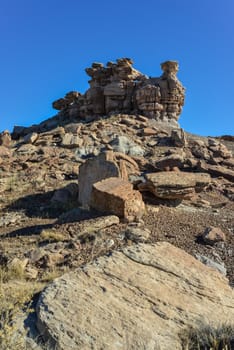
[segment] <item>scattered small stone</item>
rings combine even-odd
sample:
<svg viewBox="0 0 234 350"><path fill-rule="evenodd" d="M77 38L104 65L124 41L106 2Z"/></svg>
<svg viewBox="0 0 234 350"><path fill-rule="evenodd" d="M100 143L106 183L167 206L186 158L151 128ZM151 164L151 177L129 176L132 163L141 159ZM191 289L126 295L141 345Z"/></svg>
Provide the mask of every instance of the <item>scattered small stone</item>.
<svg viewBox="0 0 234 350"><path fill-rule="evenodd" d="M150 236L151 232L151 231L145 228L140 228L136 227L128 226L125 232L125 235L126 239L132 240L132 241L137 243L140 242L147 242Z"/></svg>
<svg viewBox="0 0 234 350"><path fill-rule="evenodd" d="M25 272L25 277L28 279L33 280L37 279L38 275L38 269L28 266L27 265Z"/></svg>
<svg viewBox="0 0 234 350"><path fill-rule="evenodd" d="M212 245L218 242L221 242L226 241L226 236L225 234L220 228L211 226L212 227L207 227L201 237L202 237L203 241L207 244Z"/></svg>

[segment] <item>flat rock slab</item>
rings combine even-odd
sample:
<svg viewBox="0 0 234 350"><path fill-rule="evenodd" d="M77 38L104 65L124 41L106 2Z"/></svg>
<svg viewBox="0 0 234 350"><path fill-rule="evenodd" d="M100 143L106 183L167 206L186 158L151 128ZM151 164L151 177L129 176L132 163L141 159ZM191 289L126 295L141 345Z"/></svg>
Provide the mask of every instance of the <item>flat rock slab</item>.
<svg viewBox="0 0 234 350"><path fill-rule="evenodd" d="M52 349L66 350L71 349L119 349L130 350L141 349L154 350L181 349L178 333L182 328L200 321L207 321L211 324L229 322L234 319L234 292L228 284L226 278L213 269L206 266L185 252L165 242L161 242L153 245L141 244L126 248L122 251L116 251L112 255L101 257L89 264L56 280L42 292L37 305L37 325L40 332L48 337Z"/></svg>
<svg viewBox="0 0 234 350"><path fill-rule="evenodd" d="M194 173L178 172L170 171L172 172L163 171L159 172L146 174L146 182L139 185L139 189L143 191L147 190L154 194L156 197L166 199L184 199L189 198L195 194L195 192L199 192L206 186L210 183L211 179L208 174L200 173Z"/></svg>

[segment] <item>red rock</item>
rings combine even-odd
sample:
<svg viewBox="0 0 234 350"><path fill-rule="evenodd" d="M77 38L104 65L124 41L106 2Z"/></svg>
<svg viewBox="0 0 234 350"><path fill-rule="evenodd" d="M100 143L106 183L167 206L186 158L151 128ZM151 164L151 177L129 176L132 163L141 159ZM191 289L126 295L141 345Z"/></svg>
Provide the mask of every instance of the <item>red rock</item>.
<svg viewBox="0 0 234 350"><path fill-rule="evenodd" d="M226 240L226 236L225 234L220 228L211 226L207 228L206 229L204 233L203 232L202 238L204 242L205 243L213 245L214 244L221 241L225 241Z"/></svg>
<svg viewBox="0 0 234 350"><path fill-rule="evenodd" d="M112 177L95 183L93 186L91 198L91 207L102 212L112 213L113 214L126 219L129 221L133 221L134 219L139 218L144 214L145 206L142 197L141 193L139 191L133 190L133 186L129 182L116 177Z"/></svg>
<svg viewBox="0 0 234 350"><path fill-rule="evenodd" d="M148 128L144 128L143 131L143 136L153 136L157 134L159 132L155 130L155 129L147 127Z"/></svg>
<svg viewBox="0 0 234 350"><path fill-rule="evenodd" d="M92 185L97 182L110 177L119 177L123 179L128 180L128 175L133 174L139 174L139 169L136 162L128 156L118 152L107 151L92 159L89 159L79 167L79 202L84 206L89 206L91 195L92 189Z"/></svg>

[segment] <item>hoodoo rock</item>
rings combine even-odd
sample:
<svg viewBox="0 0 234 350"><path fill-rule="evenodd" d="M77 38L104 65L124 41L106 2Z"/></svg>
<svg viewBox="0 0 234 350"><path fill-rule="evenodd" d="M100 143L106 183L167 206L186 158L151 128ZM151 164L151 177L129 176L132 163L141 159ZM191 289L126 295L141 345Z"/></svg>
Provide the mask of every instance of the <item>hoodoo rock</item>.
<svg viewBox="0 0 234 350"><path fill-rule="evenodd" d="M52 104L57 113L39 124L26 127L16 126L12 134L7 131L0 133L0 270L5 275L1 282L0 309L0 349L15 349L18 335L23 342L30 340L30 349L99 350L182 350L180 332L189 337L189 331L200 326L199 334L208 327L211 334L222 324L224 329L232 327L229 335L233 337L234 301L233 227L234 213L234 140L233 136L207 137L192 134L180 128L178 121L184 102L185 89L177 78L178 64L175 60L161 63L162 76L149 77L136 70L131 59L122 58L104 65L96 62L85 70L90 78L88 90L82 94L73 90ZM31 296L49 281L51 282L40 294L35 313L21 315L23 305L30 303ZM201 347L215 348L218 343ZM12 304L17 306L12 314Z"/></svg>
<svg viewBox="0 0 234 350"><path fill-rule="evenodd" d="M112 62L108 62L105 67L102 63L93 63L91 67L86 69L86 73L92 78L89 82L90 87L83 95L77 92L73 91L65 95L65 97L57 100L52 104L54 108L63 112L69 117L77 116L77 119L87 119L104 115L123 113L131 113L140 114L150 118L165 122L171 126L178 127L177 121L181 113L184 102L184 97L185 89L179 81L176 75L178 71L178 62L174 61L166 61L161 64L163 74L159 77L148 78L148 77L132 67L133 61L128 58L121 58L116 60L116 63Z"/></svg>

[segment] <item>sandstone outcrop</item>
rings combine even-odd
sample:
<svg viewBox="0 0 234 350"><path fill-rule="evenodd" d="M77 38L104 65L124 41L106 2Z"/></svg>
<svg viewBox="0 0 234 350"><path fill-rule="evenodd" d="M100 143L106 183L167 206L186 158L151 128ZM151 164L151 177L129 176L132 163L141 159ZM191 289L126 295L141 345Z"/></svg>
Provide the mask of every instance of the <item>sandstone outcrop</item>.
<svg viewBox="0 0 234 350"><path fill-rule="evenodd" d="M111 177L119 177L127 181L130 174L138 174L139 170L137 165L135 161L126 155L117 152L109 151L106 152L102 153L97 157L88 160L80 166L79 171L79 202L84 206L89 206L91 197L92 188L93 184L104 179Z"/></svg>
<svg viewBox="0 0 234 350"><path fill-rule="evenodd" d="M94 184L92 189L90 205L93 208L99 211L113 214L128 221L133 221L138 219L142 217L144 213L145 207L142 197L141 192L134 190L132 184L127 181L117 177L110 177Z"/></svg>
<svg viewBox="0 0 234 350"><path fill-rule="evenodd" d="M43 291L37 305L37 325L42 335L46 335L52 349L58 348L62 350L73 349L121 349L125 350L146 349L158 349L165 350L182 348L178 334L184 327L195 326L205 319L213 325L232 322L234 315L234 292L228 285L226 278L215 270L206 266L183 251L165 242L150 245L140 244L125 248L121 252L115 251L109 257L105 256L56 280Z"/></svg>
<svg viewBox="0 0 234 350"><path fill-rule="evenodd" d="M133 61L128 58L116 59L116 63L112 62L108 62L105 67L102 63L93 63L91 67L86 69L86 73L92 78L89 82L90 88L86 91L84 95L74 91L70 92L52 104L55 109L59 110L69 118L74 117L78 119L88 119L104 115L123 113L137 113L156 120L165 122L173 126L178 126L177 121L181 113L184 102L184 95L185 89L179 81L176 75L178 71L178 62L174 61L167 61L162 63L161 66L163 73L161 77L149 78L132 67Z"/></svg>
<svg viewBox="0 0 234 350"><path fill-rule="evenodd" d="M230 153L234 151L233 137L215 138L193 135L179 128L177 121L184 101L184 89L176 78L177 62L169 61L162 64L163 74L160 78L149 78L133 68L131 59L120 59L116 63L110 62L105 66L96 62L86 71L90 78L90 88L83 94L72 91L53 104L58 114L38 124L27 127L15 127L12 135L6 132L0 135L0 270L7 274L19 267L27 278L20 283L31 288L31 279L43 284L60 274L79 268L77 272L65 276L58 280L43 293L38 306L38 323L40 331L35 337L36 343L45 333L51 341L52 348L67 349L115 348L130 349L180 349L177 332L184 326L192 325L198 320L207 318L212 325L217 321L226 322L233 318L233 297L225 279L199 264L190 256L169 244L157 242L167 241L183 249L204 263L226 275L231 286L234 286L233 242L234 196L234 161ZM11 298L8 281L1 284L2 295ZM9 284L14 289L18 282L10 276ZM138 185L141 191L151 191L143 196L136 190ZM135 243L149 244L130 247ZM205 233L206 227L213 229ZM107 216L111 212L116 215Z"/></svg>
<svg viewBox="0 0 234 350"><path fill-rule="evenodd" d="M199 174L180 172L161 172L157 173L151 173L145 175L146 181L138 186L141 191L148 191L154 194L156 197L164 199L182 199L191 198L196 192L200 192L203 188L209 184L211 180L209 174Z"/></svg>
<svg viewBox="0 0 234 350"><path fill-rule="evenodd" d="M222 176L222 177L227 179L232 182L234 182L234 170L229 169L220 165L213 165L207 164L203 161L202 160L199 164L199 169L202 171L206 171L212 175L217 176Z"/></svg>
<svg viewBox="0 0 234 350"><path fill-rule="evenodd" d="M11 146L11 136L9 131L7 130L6 130L1 133L0 134L0 146L9 147Z"/></svg>

